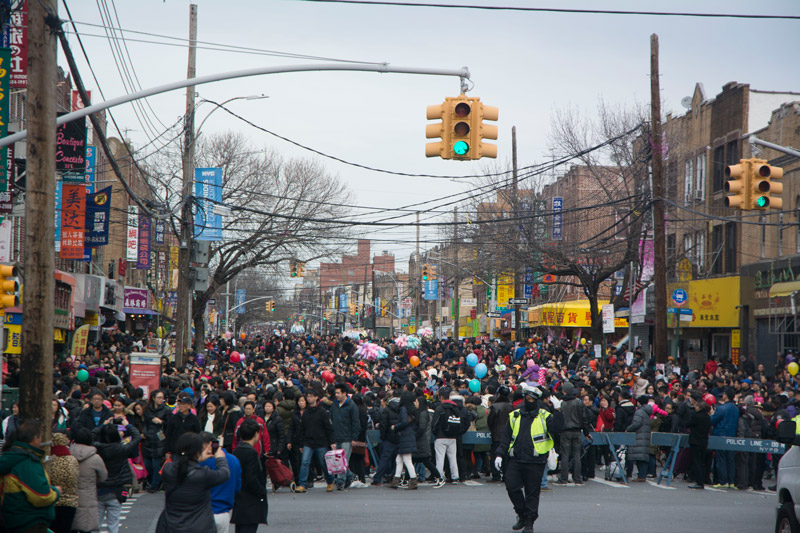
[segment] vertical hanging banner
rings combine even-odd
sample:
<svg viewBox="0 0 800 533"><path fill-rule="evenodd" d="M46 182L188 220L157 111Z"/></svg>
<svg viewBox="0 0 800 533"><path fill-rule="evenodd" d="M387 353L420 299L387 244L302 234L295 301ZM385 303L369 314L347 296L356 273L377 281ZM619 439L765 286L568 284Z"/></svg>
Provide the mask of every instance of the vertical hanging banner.
<svg viewBox="0 0 800 533"><path fill-rule="evenodd" d="M165 236L166 226L164 220L156 220L155 225L155 244L162 245L165 241Z"/></svg>
<svg viewBox="0 0 800 533"><path fill-rule="evenodd" d="M10 87L16 89L27 89L28 43L27 1L23 1L20 9L15 11L11 14L9 28L9 43L11 55L10 72Z"/></svg>
<svg viewBox="0 0 800 533"><path fill-rule="evenodd" d="M12 261L11 251L12 249L12 238L13 222L9 219L5 219L0 225L0 263L7 263Z"/></svg>
<svg viewBox="0 0 800 533"><path fill-rule="evenodd" d="M96 148L93 144L86 147L86 166L85 179L87 194L91 194L95 192L95 178L96 156Z"/></svg>
<svg viewBox="0 0 800 533"><path fill-rule="evenodd" d="M96 247L108 245L109 224L112 187L109 186L96 193L87 195L86 200L86 222L85 245L88 247Z"/></svg>
<svg viewBox="0 0 800 533"><path fill-rule="evenodd" d="M138 206L132 205L128 206L127 229L127 244L126 261L137 261L138 253Z"/></svg>
<svg viewBox="0 0 800 533"><path fill-rule="evenodd" d="M10 78L11 50L3 47L0 51L0 137L4 137L8 135L8 125L10 118ZM8 176L6 163L7 155L7 148L3 147L0 151L0 192L5 192L9 190L8 183Z"/></svg>
<svg viewBox="0 0 800 533"><path fill-rule="evenodd" d="M562 221L563 197L554 197L552 200L553 213L553 217L552 236L553 240L562 240Z"/></svg>
<svg viewBox="0 0 800 533"><path fill-rule="evenodd" d="M0 192L0 215L11 214L13 207L13 199L14 195L13 191L15 183L16 171L15 173L14 146L12 145L5 148L7 151L7 156L5 157L6 165L5 180L7 184L6 191ZM2 159L2 151L0 151L0 162ZM0 181L3 179L0 175Z"/></svg>
<svg viewBox="0 0 800 533"><path fill-rule="evenodd" d="M221 206L222 198L222 168L195 168L195 195L199 200L199 204L196 208L194 223L194 239L205 241L222 241L222 216L215 213L215 206Z"/></svg>
<svg viewBox="0 0 800 533"><path fill-rule="evenodd" d="M151 265L150 254L151 224L150 218L144 215L139 215L139 222L138 249L136 269L143 270L149 270Z"/></svg>
<svg viewBox="0 0 800 533"><path fill-rule="evenodd" d="M57 180L55 190L55 227L54 236L55 252L60 252L61 246L61 220L62 198L62 182Z"/></svg>
<svg viewBox="0 0 800 533"><path fill-rule="evenodd" d="M60 258L64 259L79 260L84 260L85 207L86 190L84 184L68 183L62 183L61 229L61 237Z"/></svg>
<svg viewBox="0 0 800 533"><path fill-rule="evenodd" d="M237 289L236 292L235 302L235 306L240 306L236 308L236 314L245 314L245 307L244 305L246 297L246 291L243 289Z"/></svg>
<svg viewBox="0 0 800 533"><path fill-rule="evenodd" d="M56 141L57 145L56 152L56 170L65 175L65 180L85 182L86 165L86 117L58 125ZM65 113L58 113L59 117Z"/></svg>

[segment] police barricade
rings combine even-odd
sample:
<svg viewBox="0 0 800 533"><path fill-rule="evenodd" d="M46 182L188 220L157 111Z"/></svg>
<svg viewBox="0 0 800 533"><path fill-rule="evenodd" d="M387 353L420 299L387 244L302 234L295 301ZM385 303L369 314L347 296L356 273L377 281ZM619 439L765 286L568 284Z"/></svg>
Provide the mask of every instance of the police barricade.
<svg viewBox="0 0 800 533"><path fill-rule="evenodd" d="M785 454L785 446L777 441L768 439L709 436L708 449L739 452L768 453L779 455ZM663 433L653 432L651 436L651 445L670 448L664 466L656 478L659 485L665 477L667 486L671 485L678 453L680 449L688 447L688 434ZM600 433L592 432L592 444L596 446L608 446L617 467L622 476L623 482L628 483L624 467L617 453L618 446L632 446L635 441L635 433Z"/></svg>

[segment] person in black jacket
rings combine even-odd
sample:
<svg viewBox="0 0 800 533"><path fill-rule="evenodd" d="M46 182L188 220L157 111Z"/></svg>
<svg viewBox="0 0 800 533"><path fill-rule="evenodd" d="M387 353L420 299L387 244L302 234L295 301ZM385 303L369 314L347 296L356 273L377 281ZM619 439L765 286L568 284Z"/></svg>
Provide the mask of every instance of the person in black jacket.
<svg viewBox="0 0 800 533"><path fill-rule="evenodd" d="M701 400L694 400L694 406L695 412L686 425L689 430L689 443L692 469L694 477L695 483L689 486L690 489L704 489L706 474L705 458L708 445L708 438L711 426L711 422L709 414L710 406L705 402Z"/></svg>
<svg viewBox="0 0 800 533"><path fill-rule="evenodd" d="M235 526L236 533L256 533L259 524L267 524L268 504L266 486L266 474L261 462L258 452L254 448L260 437L261 428L253 419L246 419L239 428L239 444L233 454L240 462L242 470L242 477L241 490L236 496L231 521ZM272 417L280 420L279 416Z"/></svg>
<svg viewBox="0 0 800 533"><path fill-rule="evenodd" d="M300 485L296 488L296 492L303 493L307 491L309 469L312 458L316 457L321 469L325 476L327 484L326 492L334 491L333 476L328 473L324 457L329 447L336 449L330 417L323 407L319 405L317 393L310 389L306 395L308 407L301 421L299 430L302 443L302 457L300 471Z"/></svg>
<svg viewBox="0 0 800 533"><path fill-rule="evenodd" d="M99 427L114 415L112 411L103 404L106 398L104 393L98 389L93 389L89 396L90 405L83 409L72 424L71 429L73 433L82 427L92 431Z"/></svg>
<svg viewBox="0 0 800 533"><path fill-rule="evenodd" d="M97 484L99 522L101 526L105 515L110 533L117 533L121 512L121 502L124 486L129 484L133 481L128 459L138 456L138 448L141 438L138 430L125 419L118 425L114 419L107 419L103 425L93 431L93 437L96 441L94 445L97 450L97 454L103 459L108 473L106 480ZM122 443L121 435L131 436L131 440L126 444Z"/></svg>
<svg viewBox="0 0 800 533"><path fill-rule="evenodd" d="M232 453L236 425L243 414L239 406L235 404L235 400L234 393L230 391L225 391L220 397L222 425L221 429L222 445L228 453Z"/></svg>
<svg viewBox="0 0 800 533"><path fill-rule="evenodd" d="M170 413L166 405L164 391L156 390L150 394L150 401L144 414L144 431L142 447L142 454L148 475L147 481L148 485L147 491L152 494L160 489L161 479L160 471L162 467L166 452L166 435L164 430Z"/></svg>
<svg viewBox="0 0 800 533"><path fill-rule="evenodd" d="M508 417L513 409L513 407L509 399L509 388L505 386L500 386L497 392L497 398L491 405L488 416L488 423L492 436L491 453L495 454L503 432L508 422ZM498 470L494 468L494 463L491 466L492 477L490 481L497 482L502 482L502 473Z"/></svg>
<svg viewBox="0 0 800 533"><path fill-rule="evenodd" d="M192 399L187 394L178 398L178 412L171 415L168 420L166 431L166 441L167 451L174 455L177 448L177 443L180 436L188 432L200 434L201 428L199 420L191 411Z"/></svg>
<svg viewBox="0 0 800 533"><path fill-rule="evenodd" d="M276 413L274 404L272 400L268 400L264 405L264 421L269 435L270 449L265 452L266 454L281 458L283 457L283 453L286 442L286 433L282 418Z"/></svg>

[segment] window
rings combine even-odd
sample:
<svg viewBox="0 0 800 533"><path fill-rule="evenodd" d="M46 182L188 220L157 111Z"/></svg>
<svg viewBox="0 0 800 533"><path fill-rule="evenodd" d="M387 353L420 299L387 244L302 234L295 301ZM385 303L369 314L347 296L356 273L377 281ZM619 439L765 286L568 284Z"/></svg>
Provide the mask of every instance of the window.
<svg viewBox="0 0 800 533"><path fill-rule="evenodd" d="M693 245L693 234L689 233L683 236L683 256L691 261L693 257L694 252Z"/></svg>
<svg viewBox="0 0 800 533"><path fill-rule="evenodd" d="M723 260L722 256L723 238L723 226L719 225L713 227L712 234L712 252L711 263L712 261L711 270L712 274L721 274L723 271Z"/></svg>
<svg viewBox="0 0 800 533"><path fill-rule="evenodd" d="M705 173L706 169L706 156L705 151L702 154L697 156L695 170L696 181L695 190L696 198L702 202L705 198L705 183L706 177Z"/></svg>
<svg viewBox="0 0 800 533"><path fill-rule="evenodd" d="M693 186L695 178L694 176L693 159L686 159L685 165L684 186L684 201L686 205L690 205L694 202L693 191Z"/></svg>
<svg viewBox="0 0 800 533"><path fill-rule="evenodd" d="M726 165L734 165L739 163L738 140L734 140L726 144Z"/></svg>
<svg viewBox="0 0 800 533"><path fill-rule="evenodd" d="M705 234L702 230L695 233L695 263L698 274L704 270L705 256Z"/></svg>
<svg viewBox="0 0 800 533"><path fill-rule="evenodd" d="M724 272L729 273L736 272L737 268L736 267L737 259L736 254L737 250L736 243L736 223L732 222L725 224L725 240L724 244L725 252L725 267Z"/></svg>
<svg viewBox="0 0 800 533"><path fill-rule="evenodd" d="M719 146L714 149L713 156L713 167L712 171L713 183L713 191L716 192L722 190L724 182L725 152L724 146Z"/></svg>

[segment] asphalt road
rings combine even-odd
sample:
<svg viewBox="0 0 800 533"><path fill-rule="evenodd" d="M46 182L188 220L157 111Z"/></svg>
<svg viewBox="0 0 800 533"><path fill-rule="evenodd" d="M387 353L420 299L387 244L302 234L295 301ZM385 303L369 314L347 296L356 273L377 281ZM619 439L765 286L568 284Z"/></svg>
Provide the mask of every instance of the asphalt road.
<svg viewBox="0 0 800 533"><path fill-rule="evenodd" d="M590 479L582 486L553 486L553 492L543 493L539 518L535 525L535 532L558 533L596 532L601 533L682 533L760 533L774 530L774 512L776 497L774 493L730 490L689 491L683 481L674 481L671 489L649 482L645 484L633 483L629 486ZM262 526L258 532L276 531L291 533L328 531L361 533L430 531L440 533L460 531L509 533L515 518L503 484L482 484L475 486L448 486L438 489L423 485L416 491L394 490L383 487L354 489L344 492L325 493L324 487L312 489L308 494L292 494L285 489L269 494L269 527ZM122 531L153 532L165 498L161 495L141 495L134 501L121 526Z"/></svg>

